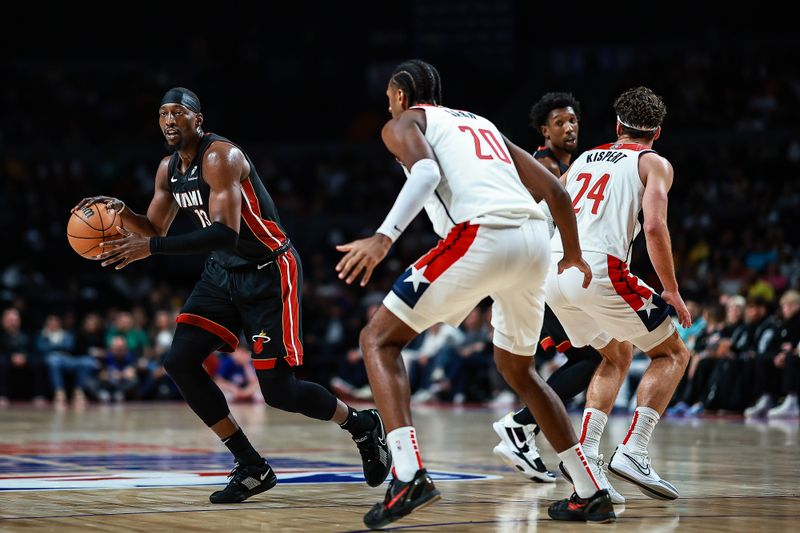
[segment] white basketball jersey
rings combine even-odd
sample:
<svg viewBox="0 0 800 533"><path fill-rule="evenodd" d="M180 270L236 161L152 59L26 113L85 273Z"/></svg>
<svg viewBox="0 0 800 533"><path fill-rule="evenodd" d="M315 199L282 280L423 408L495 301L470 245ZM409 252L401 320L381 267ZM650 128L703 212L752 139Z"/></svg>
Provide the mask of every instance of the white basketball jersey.
<svg viewBox="0 0 800 533"><path fill-rule="evenodd" d="M576 216L581 250L608 254L626 262L630 261L631 246L641 227L638 219L642 206L644 187L638 171L639 157L643 154L655 151L638 144L622 144L617 143L603 145L582 153L571 165L566 178L566 189L571 197ZM557 229L552 241L553 251L563 251L560 234Z"/></svg>
<svg viewBox="0 0 800 533"><path fill-rule="evenodd" d="M425 110L427 123L425 137L433 149L441 170L442 178L432 197L424 206L437 234L444 238L454 225L468 221L477 224L487 224L503 226L518 226L528 219L545 219L545 215L522 183L500 132L489 120L471 113L439 106L419 105L412 108Z"/></svg>

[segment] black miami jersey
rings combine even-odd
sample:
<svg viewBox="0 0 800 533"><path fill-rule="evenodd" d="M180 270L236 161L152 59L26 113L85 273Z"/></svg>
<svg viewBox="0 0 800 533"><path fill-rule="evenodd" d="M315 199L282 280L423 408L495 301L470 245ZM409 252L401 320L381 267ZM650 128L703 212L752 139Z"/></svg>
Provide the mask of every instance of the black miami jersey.
<svg viewBox="0 0 800 533"><path fill-rule="evenodd" d="M211 257L223 267L233 268L263 263L286 251L290 245L288 237L283 229L274 203L262 182L250 157L242 150L250 168L250 174L241 181L242 203L238 244L232 248L212 251ZM237 146L229 140L213 133L206 133L202 138L195 158L183 174L179 169L180 158L177 153L173 154L168 164L169 187L180 209L188 214L198 228L210 226L212 222L209 217L209 203L210 187L203 178L202 162L206 151L215 142L223 142Z"/></svg>
<svg viewBox="0 0 800 533"><path fill-rule="evenodd" d="M532 154L534 158L539 159L545 158L549 158L556 162L558 166L559 170L562 175L568 170L569 166L561 162L555 155L550 148L544 145L538 147L536 151Z"/></svg>

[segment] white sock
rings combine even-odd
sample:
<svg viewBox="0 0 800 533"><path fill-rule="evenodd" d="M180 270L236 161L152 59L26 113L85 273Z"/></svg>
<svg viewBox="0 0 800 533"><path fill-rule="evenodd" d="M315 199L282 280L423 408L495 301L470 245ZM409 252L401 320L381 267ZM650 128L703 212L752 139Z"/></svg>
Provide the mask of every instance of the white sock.
<svg viewBox="0 0 800 533"><path fill-rule="evenodd" d="M423 468L416 437L414 426L406 426L395 429L387 434L387 442L392 454L393 464L392 473L399 481L408 482L412 480L417 470Z"/></svg>
<svg viewBox="0 0 800 533"><path fill-rule="evenodd" d="M653 408L639 406L636 410L629 430L622 444L628 446L631 451L642 454L647 453L647 447L653 431L660 417L658 413Z"/></svg>
<svg viewBox="0 0 800 533"><path fill-rule="evenodd" d="M582 498L588 498L595 494L601 487L589 468L587 459L580 443L576 443L575 445L562 452L558 453L559 458L563 461L565 467L572 478L576 493Z"/></svg>
<svg viewBox="0 0 800 533"><path fill-rule="evenodd" d="M601 437L608 419L607 415L602 411L591 408L584 409L582 424L582 432L579 440L587 456L595 458L599 456L599 446Z"/></svg>

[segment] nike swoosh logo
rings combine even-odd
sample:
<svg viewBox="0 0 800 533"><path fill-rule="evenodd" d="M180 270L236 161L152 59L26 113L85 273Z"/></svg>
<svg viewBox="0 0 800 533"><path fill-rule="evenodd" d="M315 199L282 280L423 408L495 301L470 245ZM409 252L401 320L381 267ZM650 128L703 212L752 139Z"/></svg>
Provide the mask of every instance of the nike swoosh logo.
<svg viewBox="0 0 800 533"><path fill-rule="evenodd" d="M263 481L267 476L269 472L268 471L264 473L260 476L260 480Z"/></svg>
<svg viewBox="0 0 800 533"><path fill-rule="evenodd" d="M176 177L174 176L173 175L170 179L170 182L174 183L178 181Z"/></svg>
<svg viewBox="0 0 800 533"><path fill-rule="evenodd" d="M269 265L269 264L273 262L271 261L261 265L257 265L257 270L260 270Z"/></svg>
<svg viewBox="0 0 800 533"><path fill-rule="evenodd" d="M535 465L530 462L522 453L518 452L512 452L527 464L535 471L544 473L547 470L542 470Z"/></svg>
<svg viewBox="0 0 800 533"><path fill-rule="evenodd" d="M628 454L623 452L623 455L629 459L637 468L643 475L648 476L651 474L651 469L649 465L643 465L636 460Z"/></svg>
<svg viewBox="0 0 800 533"><path fill-rule="evenodd" d="M512 441L517 449L519 450L528 451L524 449L528 442L521 442L513 428L506 428L506 433L510 436Z"/></svg>

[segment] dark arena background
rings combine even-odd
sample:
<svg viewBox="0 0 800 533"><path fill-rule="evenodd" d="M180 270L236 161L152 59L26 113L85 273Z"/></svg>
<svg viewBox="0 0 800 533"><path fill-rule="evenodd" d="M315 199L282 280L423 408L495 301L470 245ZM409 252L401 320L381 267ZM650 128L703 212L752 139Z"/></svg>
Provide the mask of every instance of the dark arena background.
<svg viewBox="0 0 800 533"><path fill-rule="evenodd" d="M303 263L302 328L305 356L297 376L318 383L358 408L375 406L359 348L359 332L404 269L439 241L423 213L405 231L365 288L338 280L336 245L374 234L406 179L381 140L381 129L390 116L385 92L392 69L405 59L422 58L441 72L444 105L484 115L515 143L531 153L543 142L529 118L531 106L548 91L569 91L581 104L578 152L616 140L613 100L626 89L644 84L662 97L668 111L654 148L674 166L675 178L669 197L669 224L679 288L692 314L692 327L678 329L693 358L652 439L653 466L682 492L676 501L650 500L631 484L611 479L627 501L616 507L615 531L794 531L800 515L798 430L800 373L800 38L791 21L720 17L618 4L588 9L507 0L400 3L306 4L255 9L230 4L204 8L172 3L151 11L129 5L80 15L67 7L8 13L0 40L0 242L0 530L119 531L362 531L362 516L386 491L366 486L352 441L335 426L265 406L247 351L210 354L204 365L223 390L235 417L278 475L278 486L241 504L210 505L207 494L224 486L233 459L221 441L189 410L161 363L172 342L176 317L203 269L203 255L157 255L116 271L80 257L69 246L65 232L71 208L88 195L114 195L139 214L147 211L158 163L166 153L157 118L161 97L172 86L190 87L202 101L205 131L227 136L249 154ZM498 441L491 423L523 405L492 364L489 304L484 301L460 328L434 327L402 352L411 382L412 406L423 458L444 499L392 525L418 531L571 531L588 526L552 521L546 506L572 492L560 473L556 483L534 483L505 466L491 451ZM639 381L649 359L637 352L600 444L607 460L628 429ZM657 291L662 288L639 236L631 259L632 270ZM536 368L546 379L566 358L553 349L536 354ZM542 435L536 439L545 465L556 472L559 459ZM580 394L566 405L578 434L585 396ZM177 215L170 236L194 230L187 215Z"/></svg>

